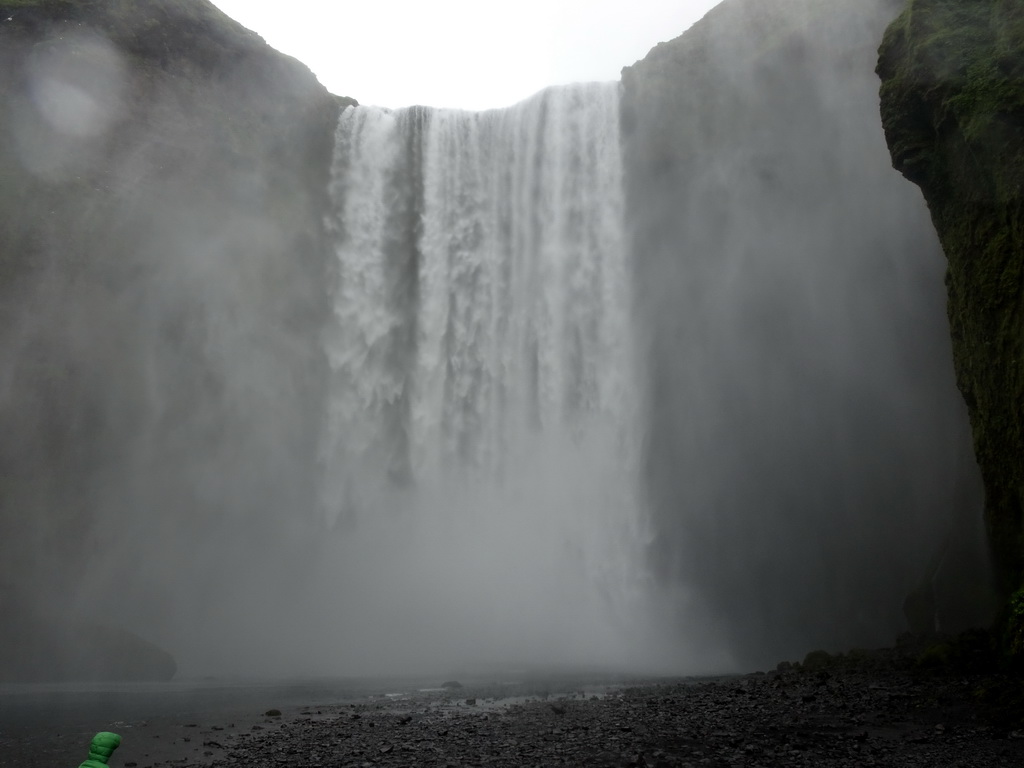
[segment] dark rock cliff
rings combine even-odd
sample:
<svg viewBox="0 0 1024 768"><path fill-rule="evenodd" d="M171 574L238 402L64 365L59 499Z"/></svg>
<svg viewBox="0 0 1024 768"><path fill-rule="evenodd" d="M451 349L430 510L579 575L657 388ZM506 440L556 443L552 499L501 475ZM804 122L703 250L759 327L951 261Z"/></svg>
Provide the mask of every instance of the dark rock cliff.
<svg viewBox="0 0 1024 768"><path fill-rule="evenodd" d="M326 369L316 336L329 305L323 288L328 262L322 228L337 102L302 64L278 53L204 0L49 0L0 4L0 270L0 586L63 617L102 608L110 620L155 636L172 616L203 614L195 595L218 590L225 553L204 550L204 539L222 528L257 553L272 548L291 519L315 514L317 439ZM141 561L149 574L186 574L196 587L188 606L170 606L160 582L137 578Z"/></svg>
<svg viewBox="0 0 1024 768"><path fill-rule="evenodd" d="M662 583L683 585L692 608L689 630L705 626L747 664L764 664L820 646L832 649L889 642L906 627L902 603L922 578L926 604L919 622L949 630L986 622L986 567L981 529L981 495L964 412L955 390L943 313L942 254L916 191L891 171L877 114L876 48L895 3L733 0L722 4L680 38L658 46L624 73L623 120L630 230L651 380L647 468L654 534L653 555Z"/></svg>
<svg viewBox="0 0 1024 768"><path fill-rule="evenodd" d="M948 311L958 385L970 413L975 449L984 480L986 517L1000 594L1006 598L1020 588L1024 579L1024 336L1024 36L1024 2L995 0L966 3L953 0L911 0L885 33L876 70L881 78L881 114L894 166L922 189L947 259Z"/></svg>
<svg viewBox="0 0 1024 768"><path fill-rule="evenodd" d="M0 626L0 659L12 660L65 634L60 676L167 676L174 662L136 637L70 619L84 615L161 639L186 636L197 622L216 637L220 608L237 603L241 582L257 617L270 579L277 595L300 589L318 500L317 453L327 374L317 335L328 312L328 264L323 228L332 134L339 105L300 63L276 53L204 0L0 0L0 422L0 610L26 620ZM985 620L985 562L979 541L981 495L962 404L955 394L942 308L942 256L920 199L888 168L871 71L883 27L898 11L892 0L728 0L692 30L623 72L623 126L631 247L635 261L644 364L651 370L646 467L654 535L650 554L663 587L679 588L688 637L699 622L745 664L771 662L809 650L888 642L905 625L900 604L909 592L928 595L922 621L950 630ZM995 63L973 57L963 65L968 86L947 94L943 83L907 99L888 94L905 133L896 156L915 181L936 179L932 215L985 259L950 256L951 305L959 380L972 413L1005 592L1020 580L1020 494L1017 366L1010 352L989 360L984 343L1018 349L1020 281L1015 261L1017 172L1014 122L986 106L1012 92L1013 4L995 3L1004 27L963 24L965 36L940 34L936 49L901 43L914 27L908 16L886 38L892 52L922 51L921 78L952 49L991 43ZM115 668L110 651L128 648L141 661ZM47 663L30 654L14 673ZM931 147L949 139L949 159ZM956 3L927 4L954 15ZM240 652L225 639L222 657Z"/></svg>

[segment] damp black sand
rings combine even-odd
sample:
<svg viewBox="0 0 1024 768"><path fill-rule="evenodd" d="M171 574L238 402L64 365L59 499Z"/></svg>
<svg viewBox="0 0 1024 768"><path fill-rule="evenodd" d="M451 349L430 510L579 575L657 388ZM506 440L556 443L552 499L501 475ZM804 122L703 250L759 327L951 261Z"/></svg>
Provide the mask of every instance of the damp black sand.
<svg viewBox="0 0 1024 768"><path fill-rule="evenodd" d="M585 682L585 677L563 676L542 682L468 680L457 685L394 680L358 684L236 687L230 696L211 683L206 694L172 706L165 700L161 714L146 721L92 722L91 726L120 729L124 743L111 763L113 768L275 767L334 768L381 766L764 766L954 766L969 767L1020 766L1024 760L1024 707L1014 679L999 674L923 665L918 648L835 656L818 652L799 665L784 665L768 673L708 679ZM65 732L44 734L43 724L20 719L24 732L14 732L5 717L0 729L2 753L22 768L72 765L80 745L68 736L76 726L65 719Z"/></svg>

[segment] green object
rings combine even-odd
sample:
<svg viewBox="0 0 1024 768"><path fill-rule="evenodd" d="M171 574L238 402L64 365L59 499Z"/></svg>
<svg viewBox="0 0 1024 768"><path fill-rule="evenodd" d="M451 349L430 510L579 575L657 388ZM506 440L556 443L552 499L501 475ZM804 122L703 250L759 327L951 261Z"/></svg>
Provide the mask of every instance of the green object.
<svg viewBox="0 0 1024 768"><path fill-rule="evenodd" d="M121 737L117 734L110 732L100 732L95 735L91 742L89 752L89 758L80 765L79 768L105 768L109 759L112 754L121 743Z"/></svg>

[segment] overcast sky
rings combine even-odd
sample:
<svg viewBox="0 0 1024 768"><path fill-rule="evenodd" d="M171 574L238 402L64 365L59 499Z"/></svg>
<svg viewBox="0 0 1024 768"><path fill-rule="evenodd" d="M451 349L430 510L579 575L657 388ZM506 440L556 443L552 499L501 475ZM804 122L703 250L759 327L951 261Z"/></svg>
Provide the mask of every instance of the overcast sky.
<svg viewBox="0 0 1024 768"><path fill-rule="evenodd" d="M576 81L617 80L622 67L641 59L656 43L677 37L716 4L719 0L519 0L515 3L484 0L292 0L285 4L263 0L212 0L223 11L262 36L272 46L305 62L331 92L359 99L360 103L394 107L416 104L474 109L508 106L549 85Z"/></svg>

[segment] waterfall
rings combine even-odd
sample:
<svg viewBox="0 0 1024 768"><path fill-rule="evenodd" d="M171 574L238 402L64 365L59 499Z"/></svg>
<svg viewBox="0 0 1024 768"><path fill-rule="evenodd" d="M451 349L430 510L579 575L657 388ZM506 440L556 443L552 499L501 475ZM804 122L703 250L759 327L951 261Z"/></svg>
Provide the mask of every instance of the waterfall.
<svg viewBox="0 0 1024 768"><path fill-rule="evenodd" d="M639 386L632 354L632 317L623 220L623 189L618 124L618 83L555 87L509 109L475 113L451 110L346 108L339 119L330 193L334 209L328 223L335 250L334 318L323 339L332 372L330 410L323 448L325 514L336 532L346 575L339 577L339 608L375 636L373 645L420 661L433 657L409 651L401 638L413 634L422 648L441 642L463 659L621 662L649 652L638 647L649 590L644 564L645 526L638 499ZM355 583L373 573L374 586L364 591ZM371 643L353 628L349 644Z"/></svg>

